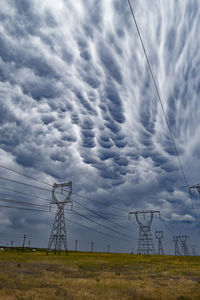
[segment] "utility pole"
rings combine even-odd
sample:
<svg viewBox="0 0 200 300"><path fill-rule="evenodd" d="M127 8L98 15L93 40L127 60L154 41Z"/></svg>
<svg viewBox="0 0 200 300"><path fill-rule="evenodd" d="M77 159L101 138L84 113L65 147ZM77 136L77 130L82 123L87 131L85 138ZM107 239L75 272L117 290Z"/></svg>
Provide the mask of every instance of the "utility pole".
<svg viewBox="0 0 200 300"><path fill-rule="evenodd" d="M57 210L52 228L51 234L49 240L47 251L47 255L50 250L52 246L53 247L55 255L57 251L60 255L61 254L62 244L63 244L66 254L68 254L67 241L66 228L65 221L64 208L67 203L71 203L72 204L71 198L72 190L72 183L70 180L68 183L64 183L60 184L54 183L52 191L52 200L50 204L50 209L52 204L56 204L57 206ZM55 192L57 188L61 188L61 193L59 194L63 194L63 190L64 186L69 188L68 194L63 201L57 199L56 196L56 192Z"/></svg>
<svg viewBox="0 0 200 300"><path fill-rule="evenodd" d="M93 240L91 243L91 252L93 252Z"/></svg>
<svg viewBox="0 0 200 300"><path fill-rule="evenodd" d="M28 235L24 234L23 245L22 247L23 249L24 252L25 242L27 236Z"/></svg>
<svg viewBox="0 0 200 300"><path fill-rule="evenodd" d="M30 245L31 241L29 239L28 244L29 249L30 247Z"/></svg>
<svg viewBox="0 0 200 300"><path fill-rule="evenodd" d="M108 250L108 255L110 252L110 245L107 246Z"/></svg>
<svg viewBox="0 0 200 300"><path fill-rule="evenodd" d="M179 237L178 236L174 236L173 239L174 244L175 242L175 256L180 256L180 252L178 244L179 242Z"/></svg>
<svg viewBox="0 0 200 300"><path fill-rule="evenodd" d="M77 252L77 245L78 241L76 239L75 241L75 252Z"/></svg>
<svg viewBox="0 0 200 300"><path fill-rule="evenodd" d="M158 213L160 217L160 211L150 210L146 210L142 211L138 211L130 212L129 215L129 220L131 214L134 214L137 222L139 225L139 236L137 253L140 254L145 254L149 255L150 254L154 254L155 252L153 240L151 232L151 222L152 224L154 214L157 213ZM139 218L139 216L143 216L143 223Z"/></svg>
<svg viewBox="0 0 200 300"><path fill-rule="evenodd" d="M13 239L11 242L11 249L13 246Z"/></svg>
<svg viewBox="0 0 200 300"><path fill-rule="evenodd" d="M157 238L158 240L158 255L164 255L164 252L162 244L163 235L163 231L155 231L156 240Z"/></svg>

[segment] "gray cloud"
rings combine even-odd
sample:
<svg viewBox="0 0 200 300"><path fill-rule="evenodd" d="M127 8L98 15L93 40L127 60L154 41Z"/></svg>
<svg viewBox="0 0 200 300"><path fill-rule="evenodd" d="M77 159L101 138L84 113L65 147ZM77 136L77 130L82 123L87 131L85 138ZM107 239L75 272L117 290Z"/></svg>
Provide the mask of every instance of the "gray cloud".
<svg viewBox="0 0 200 300"><path fill-rule="evenodd" d="M138 209L153 208L160 209L171 224L189 222L188 228L193 228L193 213L189 198L183 187L183 182L172 143L164 119L127 3L120 1L102 1L88 0L66 5L64 1L45 3L35 0L30 3L26 1L2 1L0 17L0 123L1 161L15 168L41 178L48 178L49 182L72 180L75 191L104 202L109 206L117 203L122 209ZM197 0L189 1L176 0L176 10L174 2L166 0L155 4L139 1L135 2L134 9L160 92L169 123L188 179L191 184L199 181L199 119L200 109L198 103L200 92L199 20L200 10ZM20 231L27 222L17 218L17 214L9 211L4 223L12 227L14 222ZM29 222L43 222L44 228L51 218L46 217L44 223L38 216ZM195 197L195 208L198 201ZM101 209L97 204L95 209Z"/></svg>

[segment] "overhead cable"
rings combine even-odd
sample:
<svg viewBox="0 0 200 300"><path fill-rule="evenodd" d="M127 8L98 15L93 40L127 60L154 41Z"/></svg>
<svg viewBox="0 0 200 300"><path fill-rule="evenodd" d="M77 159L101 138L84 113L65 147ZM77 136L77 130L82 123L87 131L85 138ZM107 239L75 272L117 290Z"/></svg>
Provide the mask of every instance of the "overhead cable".
<svg viewBox="0 0 200 300"><path fill-rule="evenodd" d="M189 186L183 167L177 148L172 132L170 125L168 121L162 101L157 84L154 76L150 62L144 44L135 16L133 10L130 0L128 0L129 5L132 16L136 27L137 31L142 47L144 53L146 58L147 63L151 76L156 92L158 98L162 109L166 124L167 124L168 129L171 139L173 145L179 164L186 187L187 192L189 190ZM193 199L191 195L190 194L190 198L192 203L192 207L193 213L195 220L197 220L196 215L194 208Z"/></svg>
<svg viewBox="0 0 200 300"><path fill-rule="evenodd" d="M91 218L84 216L86 215L81 214L74 210L73 210L76 214L96 224L99 226L100 226L111 231L121 235L125 236L129 238L131 238L133 237L126 234L122 233L107 226L91 219Z"/></svg>
<svg viewBox="0 0 200 300"><path fill-rule="evenodd" d="M0 168L2 168L14 173L19 174L30 179L34 180L47 185L49 186L53 186L52 185L46 182L31 176L25 174L12 169L2 165L3 164L0 164ZM0 179L6 180L11 182L15 182L16 183L25 185L30 187L37 188L41 190L47 191L51 191L51 190L40 187L39 187L29 184L17 181L15 181L15 180L3 177L0 177ZM106 204L100 201L92 199L88 197L72 192L72 194L76 195L78 197L101 204L106 206L107 207L108 207L108 204ZM109 207L126 213L129 212L125 210L118 207L113 206L109 206ZM59 194L58 191L57 193Z"/></svg>
<svg viewBox="0 0 200 300"><path fill-rule="evenodd" d="M108 233L105 233L89 227L79 223L71 220L69 219L66 220L68 221L79 226L95 232L96 232L105 236L107 236L118 240L122 240L132 244L133 243L129 240L128 240L114 236ZM32 208L18 207L12 206L0 205L0 208L6 208L10 209L25 210L29 211L44 212L49 213L49 211L48 210L36 209Z"/></svg>
<svg viewBox="0 0 200 300"><path fill-rule="evenodd" d="M116 222L112 221L108 218L104 216L103 216L100 214L91 209L90 209L79 202L77 201L72 201L76 203L87 210L91 212L97 216L108 221L113 224L119 226L123 228L125 228L125 229L130 231L131 230L127 227Z"/></svg>

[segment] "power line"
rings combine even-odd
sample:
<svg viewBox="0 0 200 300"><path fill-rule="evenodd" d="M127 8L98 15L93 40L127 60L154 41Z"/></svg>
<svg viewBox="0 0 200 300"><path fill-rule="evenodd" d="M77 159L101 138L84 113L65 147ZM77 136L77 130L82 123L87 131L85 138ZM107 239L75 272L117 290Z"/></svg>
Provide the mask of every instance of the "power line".
<svg viewBox="0 0 200 300"><path fill-rule="evenodd" d="M78 213L78 212L73 210L76 214L96 224L99 226L100 226L111 231L124 236L128 237L132 239L132 237L126 234L120 232L109 227L98 222L91 219L92 218L87 217L82 214Z"/></svg>
<svg viewBox="0 0 200 300"><path fill-rule="evenodd" d="M33 198L37 198L42 200L50 202L52 200L45 198L35 195L31 195L26 193L24 193L20 191L14 190L6 187L0 186L0 189L4 189L15 193L18 193L25 196Z"/></svg>
<svg viewBox="0 0 200 300"><path fill-rule="evenodd" d="M173 235L175 235L174 231L171 230L171 229L166 222L166 220L163 220L165 219L160 216L159 219L160 217L160 219L163 223L169 232Z"/></svg>
<svg viewBox="0 0 200 300"><path fill-rule="evenodd" d="M73 201L84 208L82 209L86 209L90 211L95 214L95 215L107 220L108 221L115 224L116 225L123 227L129 230L128 228L122 225L112 221L96 212L93 210L87 208L83 205L77 201ZM22 182L18 181L3 177L0 177L0 179L1 179L17 183L35 188L41 189L49 192L51 190L40 187ZM13 190L9 188L0 186L0 188L1 188L14 192L19 193L25 196L37 198L42 200L49 201L49 199L36 196L29 195L29 194L14 190ZM22 205L27 205L43 207L49 207L39 204L21 202ZM1 201L6 201L9 202L14 201L16 202L12 202L16 204L18 202L20 205L20 201L10 200L12 199L3 199L5 200L0 200ZM95 201L95 200L85 197L82 196L82 198L91 199L89 200ZM90 219L90 221L91 221L90 217L87 216L85 217ZM101 224L100 226L104 226L106 225ZM113 216L118 216L116 215L115 215ZM9 194L8 196L10 196ZM77 209L79 209L78 207ZM112 215L111 213L110 215ZM94 220L93 222L95 222Z"/></svg>
<svg viewBox="0 0 200 300"><path fill-rule="evenodd" d="M15 173L31 179L37 181L46 185L52 186L52 185L39 179L33 177L23 173L17 171L9 168L2 165L0 165L0 168L2 168Z"/></svg>
<svg viewBox="0 0 200 300"><path fill-rule="evenodd" d="M171 139L179 164L182 174L186 187L187 192L189 189L189 185L187 181L186 177L181 160L177 149L176 145L169 122L168 121L165 111L160 94L158 88L154 75L152 69L144 44L135 16L133 10L130 0L128 0L129 5L130 9L137 31L142 47L143 51L145 55L148 66L152 79L156 92L158 98L162 109L166 124L167 124L168 129ZM196 220L196 214L194 209L193 200L192 196L190 194L190 198L192 203L193 214Z"/></svg>
<svg viewBox="0 0 200 300"><path fill-rule="evenodd" d="M73 221L69 219L66 220L72 223L87 229L98 233L101 234L105 235L106 236L120 240L122 240L132 244L132 242L128 240L113 236L107 233L104 233L95 229L91 228L88 227L84 225L77 222Z"/></svg>
<svg viewBox="0 0 200 300"><path fill-rule="evenodd" d="M88 230L96 232L105 236L107 236L118 240L122 240L127 242L129 243L133 243L128 240L117 237L114 236L109 234L110 233L105 233L95 229L89 227L79 223L71 220L69 219L66 220L81 227L88 229ZM0 205L0 208L6 208L22 210L33 211L41 212L45 212L49 213L49 211L40 209L29 208L19 207L10 206Z"/></svg>
<svg viewBox="0 0 200 300"><path fill-rule="evenodd" d="M35 200L35 198L46 201L50 202L50 200L46 198L41 197L37 195L31 195L27 193L24 193L15 189L15 190L8 188L9 187L0 186L0 189L4 189L12 192L20 194L24 196L34 198ZM104 214L110 215L110 216L123 218L122 216L118 215L105 212L101 212ZM105 217L104 217L96 212L96 211L90 209L91 213L92 212L98 216L108 220L109 222L109 219ZM75 207L78 209L87 209L89 210L88 208L81 204L77 201L73 201L83 207ZM12 195L3 193L3 195L10 196ZM128 228L122 225L119 226L123 226L124 228ZM114 223L119 225L118 223L112 222Z"/></svg>
<svg viewBox="0 0 200 300"><path fill-rule="evenodd" d="M86 209L90 211L95 214L95 215L100 217L114 224L122 227L128 230L129 230L128 228L122 225L112 221L105 217L97 213L93 210L89 209L88 208L77 201L74 202L76 203L83 207L83 209ZM36 204L28 202L24 202L3 198L5 199L0 200L5 202L19 204L29 206L27 205L34 206L47 207L49 206L39 205L41 204ZM36 196L30 195L26 193L21 192L11 189L10 189L6 187L1 187L0 185L0 189L1 188L17 193L22 194L22 195L35 198L36 197L42 200L50 202L49 201L48 199ZM12 195L4 194L10 197ZM85 216L88 217L93 217L91 216ZM81 209L79 208L77 207L77 209Z"/></svg>
<svg viewBox="0 0 200 300"><path fill-rule="evenodd" d="M3 198L0 198L0 201L5 202L18 204L28 206L43 207L48 208L48 206L44 205L37 204L28 202L29 203L16 200Z"/></svg>
<svg viewBox="0 0 200 300"><path fill-rule="evenodd" d="M9 168L5 166L1 165L0 164L0 168L2 168L14 173L19 174L30 179L34 180L47 185L49 186L53 186L52 185L46 182L28 175L25 174ZM6 180L12 182L25 185L30 187L37 188L41 190L47 191L51 191L51 190L40 187L35 186L30 184L21 182L19 181L15 181L15 180L3 177L0 177L0 179ZM85 196L83 196L79 194L72 192L72 194L84 199L98 203L106 206L107 207L108 207L108 205L104 203L90 198ZM109 206L109 207L117 210L122 211L126 213L128 213L129 212L125 210L114 206Z"/></svg>
<svg viewBox="0 0 200 300"><path fill-rule="evenodd" d="M52 192L52 190L37 186L23 182L8 178L4 177L1 177L0 175L0 179L11 182L16 183L18 184L27 186L33 188L45 191ZM63 195L61 192L56 192L56 194L60 194Z"/></svg>
<svg viewBox="0 0 200 300"><path fill-rule="evenodd" d="M6 187L0 186L0 189L4 189L12 192L21 194L23 196L30 197L36 199L36 198L39 199L50 202L50 200L49 199L40 197L36 195L32 195L15 190L11 189ZM124 217L118 215L105 212L101 212L104 214L115 217L119 217L124 219ZM75 206L76 209L80 209L84 210L87 209L86 207L82 205L84 207L81 207ZM101 216L94 211L95 210L89 210L96 214L96 218L98 216L102 218L103 218L103 216ZM4 193L1 193L1 195L3 194L5 196L11 197L12 195ZM65 211L71 211L71 209L65 209ZM106 219L111 222L108 218L104 217ZM74 202L78 204L78 202L76 201L72 201ZM119 226L124 226L122 227L126 228L125 226L121 225ZM114 224L119 224L114 222L113 222ZM92 218L91 214L89 217L91 216ZM29 203L28 201L27 204ZM48 207L47 205L46 207ZM80 203L79 204L80 206Z"/></svg>
<svg viewBox="0 0 200 300"><path fill-rule="evenodd" d="M1 177L0 175L0 179L7 181L8 181L19 184L27 186L38 189L46 191L50 192L48 191L52 192L51 191L50 189L46 189L41 187L29 184L24 182L16 181L16 180L4 177Z"/></svg>
<svg viewBox="0 0 200 300"><path fill-rule="evenodd" d="M77 201L73 201L76 203L87 210L91 212L97 216L110 222L110 223L114 223L112 224L119 226L123 228L125 228L125 229L130 231L131 230L127 227L118 223L114 222L110 220L106 217L101 215L102 214L97 213L93 210L88 208L82 204Z"/></svg>
<svg viewBox="0 0 200 300"><path fill-rule="evenodd" d="M81 194L77 194L73 192L71 193L81 198L94 202L101 204L107 207L108 207L108 205L104 203L90 198L85 196L79 195ZM117 210L122 211L126 213L127 213L129 212L125 210L118 207L113 206L109 206L109 208L112 208Z"/></svg>
<svg viewBox="0 0 200 300"><path fill-rule="evenodd" d="M0 198L0 201L9 203L14 204L26 206L40 207L47 208L49 207L46 205L37 204L28 202L24 202L17 200L10 199L4 198ZM117 231L112 229L91 219L92 216L83 215L73 210L71 211L74 212L79 215L99 225L116 233L117 233L121 234ZM131 236L126 235L129 237ZM70 211L72 210L67 210ZM112 222L111 220L110 222Z"/></svg>
<svg viewBox="0 0 200 300"><path fill-rule="evenodd" d="M87 209L100 217L100 216L105 219L116 225L121 226L129 230L128 228L122 225L112 221L105 217L99 214L94 211L87 208ZM47 206L34 204L29 202L30 203L21 202L22 205L26 205L45 207L49 207ZM30 186L29 184L24 183L14 180L6 178L2 178L4 179L9 181L13 181L18 183L23 184ZM20 203L18 200L17 202L14 200L9 199L5 199L1 201L3 201L12 202L16 204L16 203L20 204ZM87 219L94 222L99 225L100 223L97 222L93 220L89 217L85 216L85 218L89 218ZM86 209L86 207L78 202L79 201L74 201L76 202L85 209ZM102 224L100 226L104 227L105 228L107 229L110 228ZM23 194L30 196L28 194L20 192L22 194ZM111 230L115 232L117 232L116 230L110 229ZM36 186L32 186L31 184L31 187L37 188ZM13 191L15 191L7 188L6 189ZM83 216L82 213L81 215ZM42 199L44 199L43 197ZM45 200L47 200L46 198ZM3 177L0 177L1 178Z"/></svg>
<svg viewBox="0 0 200 300"><path fill-rule="evenodd" d="M29 208L19 207L10 206L0 205L1 208L6 208L17 209L22 210L35 211L48 212L50 211L47 211L40 209Z"/></svg>

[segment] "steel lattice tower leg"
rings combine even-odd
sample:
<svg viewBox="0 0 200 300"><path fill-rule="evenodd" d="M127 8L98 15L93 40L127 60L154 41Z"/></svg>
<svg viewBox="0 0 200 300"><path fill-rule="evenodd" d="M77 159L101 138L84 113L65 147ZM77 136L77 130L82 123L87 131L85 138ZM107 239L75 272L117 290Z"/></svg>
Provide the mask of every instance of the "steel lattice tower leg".
<svg viewBox="0 0 200 300"><path fill-rule="evenodd" d="M150 254L155 252L153 240L151 232L150 226L144 226L140 225L139 232L139 237L137 253L140 254Z"/></svg>
<svg viewBox="0 0 200 300"><path fill-rule="evenodd" d="M179 237L181 244L184 256L189 256L189 253L187 245L187 240L188 236L179 236Z"/></svg>
<svg viewBox="0 0 200 300"><path fill-rule="evenodd" d="M174 236L173 239L174 244L175 242L175 256L180 256L180 252L178 244L179 240L178 241L178 236Z"/></svg>
<svg viewBox="0 0 200 300"><path fill-rule="evenodd" d="M158 238L158 255L164 255L164 251L162 246L163 232L164 231L157 231L155 232L156 238L157 240Z"/></svg>
<svg viewBox="0 0 200 300"><path fill-rule="evenodd" d="M58 206L52 229L49 241L47 252L49 252L52 247L54 249L54 253L55 255L57 251L60 255L62 248L62 244L64 247L64 251L65 249L66 254L68 254L67 241L66 228L65 223L64 208L62 205L58 205Z"/></svg>

